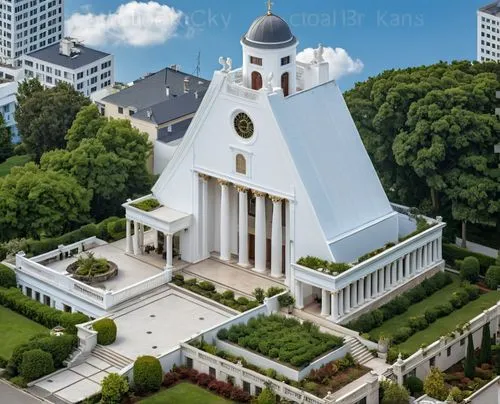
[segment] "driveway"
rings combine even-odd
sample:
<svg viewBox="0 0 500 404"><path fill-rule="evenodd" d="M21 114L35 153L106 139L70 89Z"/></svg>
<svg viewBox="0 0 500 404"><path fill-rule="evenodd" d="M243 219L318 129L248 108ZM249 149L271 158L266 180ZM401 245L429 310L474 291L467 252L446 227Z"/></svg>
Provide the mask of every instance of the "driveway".
<svg viewBox="0 0 500 404"><path fill-rule="evenodd" d="M4 403L13 404L39 404L43 402L39 400L21 390L16 388L1 380L0 381L0 402Z"/></svg>

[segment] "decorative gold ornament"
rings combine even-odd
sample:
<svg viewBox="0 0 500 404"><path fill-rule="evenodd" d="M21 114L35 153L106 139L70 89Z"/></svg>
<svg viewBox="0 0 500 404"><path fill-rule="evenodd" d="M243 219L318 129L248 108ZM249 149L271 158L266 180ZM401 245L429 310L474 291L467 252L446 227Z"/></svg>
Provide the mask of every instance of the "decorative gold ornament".
<svg viewBox="0 0 500 404"><path fill-rule="evenodd" d="M264 198L268 195L266 193L254 190L252 190L252 194L253 194L255 198Z"/></svg>
<svg viewBox="0 0 500 404"><path fill-rule="evenodd" d="M234 127L237 133L240 137L244 139L248 139L252 137L254 133L254 126L252 121L248 115L244 113L238 113L234 119Z"/></svg>

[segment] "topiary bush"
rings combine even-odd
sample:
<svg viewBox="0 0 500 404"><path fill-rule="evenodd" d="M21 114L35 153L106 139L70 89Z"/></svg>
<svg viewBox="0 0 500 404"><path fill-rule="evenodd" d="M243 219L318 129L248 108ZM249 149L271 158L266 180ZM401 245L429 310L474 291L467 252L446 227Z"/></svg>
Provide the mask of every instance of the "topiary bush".
<svg viewBox="0 0 500 404"><path fill-rule="evenodd" d="M116 322L115 324L114 320L108 318L104 318L93 323L93 329L98 332L97 340L98 344L105 345L109 345L116 341L117 329Z"/></svg>
<svg viewBox="0 0 500 404"><path fill-rule="evenodd" d="M128 380L116 373L110 373L102 380L101 384L102 388L101 393L101 399L100 404L121 404L124 397L129 390Z"/></svg>
<svg viewBox="0 0 500 404"><path fill-rule="evenodd" d="M144 393L153 392L159 390L161 386L163 378L163 373L161 365L158 359L151 356L141 356L134 362L133 371L133 377L135 390L140 393Z"/></svg>
<svg viewBox="0 0 500 404"><path fill-rule="evenodd" d="M415 394L423 392L423 381L417 377L415 376L408 376L404 382L404 386L408 389L410 393L414 396Z"/></svg>
<svg viewBox="0 0 500 404"><path fill-rule="evenodd" d="M28 382L32 381L51 373L55 371L53 360L51 355L47 352L45 352L40 349L34 349L23 353L22 360L19 369L20 376L21 376Z"/></svg>
<svg viewBox="0 0 500 404"><path fill-rule="evenodd" d="M467 257L474 257L478 259L480 266L480 270L481 274L485 274L487 270L491 265L495 265L495 259L491 257L478 253L474 253L468 250L464 249L452 244L448 244L444 243L442 247L443 258L446 260L447 264L455 269L460 270L460 265L457 265L460 261L465 259Z"/></svg>
<svg viewBox="0 0 500 404"><path fill-rule="evenodd" d="M488 269L486 273L485 280L486 285L491 289L496 290L500 284L500 266L498 265L493 265L488 268Z"/></svg>
<svg viewBox="0 0 500 404"><path fill-rule="evenodd" d="M0 265L0 286L6 288L12 288L17 286L16 276L14 271L7 267L1 264Z"/></svg>
<svg viewBox="0 0 500 404"><path fill-rule="evenodd" d="M74 312L76 313L69 313L63 312L60 317L60 325L64 327L67 333L76 334L77 330L76 325L80 324L84 324L90 320L88 316L82 313Z"/></svg>
<svg viewBox="0 0 500 404"><path fill-rule="evenodd" d="M480 265L479 261L476 257L470 256L464 259L461 264L460 269L460 275L462 279L470 282L475 283L479 279L480 269Z"/></svg>
<svg viewBox="0 0 500 404"><path fill-rule="evenodd" d="M126 237L126 218L122 218L115 221L112 221L107 224L107 233L109 234L110 238L114 240L118 240L122 239Z"/></svg>

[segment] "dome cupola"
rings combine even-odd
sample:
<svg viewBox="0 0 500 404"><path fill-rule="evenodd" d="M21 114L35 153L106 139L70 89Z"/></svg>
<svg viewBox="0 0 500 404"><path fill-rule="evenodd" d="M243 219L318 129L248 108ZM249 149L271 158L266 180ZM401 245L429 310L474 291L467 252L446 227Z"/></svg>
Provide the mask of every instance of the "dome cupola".
<svg viewBox="0 0 500 404"><path fill-rule="evenodd" d="M288 24L280 17L271 13L265 15L258 18L253 22L248 31L243 37L242 40L246 45L259 48L270 49L276 49L288 47L294 45L297 41Z"/></svg>

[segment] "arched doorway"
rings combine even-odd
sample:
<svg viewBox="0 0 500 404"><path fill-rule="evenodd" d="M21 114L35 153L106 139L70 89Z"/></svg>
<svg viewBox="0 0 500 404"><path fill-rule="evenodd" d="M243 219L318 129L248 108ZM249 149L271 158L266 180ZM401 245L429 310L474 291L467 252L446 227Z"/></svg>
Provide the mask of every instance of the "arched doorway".
<svg viewBox="0 0 500 404"><path fill-rule="evenodd" d="M259 90L262 88L263 84L261 73L254 71L251 76L252 84L252 89L255 90Z"/></svg>
<svg viewBox="0 0 500 404"><path fill-rule="evenodd" d="M281 79L281 86L283 90L284 94L285 97L289 95L289 74L290 73L286 72L282 74Z"/></svg>

